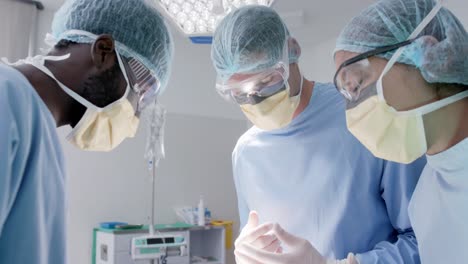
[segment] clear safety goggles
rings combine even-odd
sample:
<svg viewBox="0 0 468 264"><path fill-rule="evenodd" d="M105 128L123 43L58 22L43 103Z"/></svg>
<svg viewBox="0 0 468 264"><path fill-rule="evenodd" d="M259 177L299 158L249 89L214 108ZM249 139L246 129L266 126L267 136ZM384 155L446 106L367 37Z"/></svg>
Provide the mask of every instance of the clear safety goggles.
<svg viewBox="0 0 468 264"><path fill-rule="evenodd" d="M137 108L136 111L140 112L156 100L160 90L160 83L158 79L154 73L150 70L145 67L141 62L134 58L119 55L125 70L129 84L131 88L136 94L138 98Z"/></svg>
<svg viewBox="0 0 468 264"><path fill-rule="evenodd" d="M373 68L370 65L368 58L381 54L399 49L412 43L415 39L411 39L396 44L382 47L366 52L349 59L342 63L336 72L334 78L334 83L339 92L350 102L355 102L362 101L361 98L364 94L370 95L367 93L363 93L363 90L373 83L380 75L380 73L375 73Z"/></svg>
<svg viewBox="0 0 468 264"><path fill-rule="evenodd" d="M242 105L247 104L255 105L261 102L267 98L285 89L285 85L288 80L289 72L288 66L283 63L279 63L273 68L251 76L246 79L238 81L231 79L224 83L220 80L217 81L216 87L217 91L225 100Z"/></svg>
<svg viewBox="0 0 468 264"><path fill-rule="evenodd" d="M227 81L218 77L216 84L216 90L226 101L239 104L241 105L248 104L254 105L259 103L271 96L276 94L286 89L286 83L289 77L289 47L288 40L285 40L281 57L277 63L274 66L259 73L251 74L246 74L247 78L237 80L232 77Z"/></svg>
<svg viewBox="0 0 468 264"><path fill-rule="evenodd" d="M132 91L135 95L130 94L133 100L136 96L136 112L139 113L149 105L154 102L160 90L160 83L156 74L145 66L142 62L135 58L122 55L118 50L125 50L128 55L129 50L126 46L116 41L116 54L122 71ZM52 46L60 39L62 39L67 36L78 36L92 40L97 40L98 36L90 32L79 30L73 30L75 29L64 32L58 39L47 33L45 42ZM90 41L85 43L91 43ZM127 96L127 94L123 96Z"/></svg>

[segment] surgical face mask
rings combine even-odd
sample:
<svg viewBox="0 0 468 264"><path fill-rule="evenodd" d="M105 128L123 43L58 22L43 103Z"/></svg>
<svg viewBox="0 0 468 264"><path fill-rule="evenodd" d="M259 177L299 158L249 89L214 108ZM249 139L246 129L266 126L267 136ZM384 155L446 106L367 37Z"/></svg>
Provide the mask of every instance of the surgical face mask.
<svg viewBox="0 0 468 264"><path fill-rule="evenodd" d="M384 159L401 163L408 163L412 162L423 155L427 150L427 144L424 127L423 116L462 99L468 96L468 91L463 92L436 102L408 111L398 111L387 104L384 97L382 79L395 63L402 52L404 48L400 48L395 53L385 67L377 82L365 88L360 92L359 99L355 101L348 100L346 114L347 124L348 128L353 135L377 157ZM408 39L414 39L433 18L441 7L440 2L421 23L411 35Z"/></svg>
<svg viewBox="0 0 468 264"><path fill-rule="evenodd" d="M299 104L301 95L302 94L303 78L301 73L301 81L298 94L290 97L290 86L287 80L285 83L285 89L265 99L261 102L256 104L246 104L240 105L241 109L248 119L257 127L264 130L272 130L281 128L287 126L293 119L293 115Z"/></svg>
<svg viewBox="0 0 468 264"><path fill-rule="evenodd" d="M38 56L18 62L29 64L35 67L56 81L59 86L71 97L87 108L86 112L67 137L68 141L80 149L92 151L110 151L119 145L125 138L134 137L136 133L139 123L139 119L136 115L136 107L129 101L131 90L128 80L120 55L116 51L119 65L127 82L127 86L124 96L118 100L102 108L96 106L91 103L60 82L45 65L45 60L58 61L67 59L71 55L59 56Z"/></svg>

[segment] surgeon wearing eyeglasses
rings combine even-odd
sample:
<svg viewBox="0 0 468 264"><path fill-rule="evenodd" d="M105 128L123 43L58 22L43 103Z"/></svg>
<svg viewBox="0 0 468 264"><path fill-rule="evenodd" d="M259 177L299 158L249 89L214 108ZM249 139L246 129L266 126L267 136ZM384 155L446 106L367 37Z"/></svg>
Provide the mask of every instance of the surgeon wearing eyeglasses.
<svg viewBox="0 0 468 264"><path fill-rule="evenodd" d="M48 54L25 59L10 65L0 64L0 263L63 264L67 262L65 225L66 175L63 154L55 127L70 125L72 129L66 140L78 148L87 151L111 151L127 138L133 137L138 129L140 114L153 103L166 86L173 50L170 34L162 18L155 8L138 0L116 0L110 1L72 0L66 2L56 13L53 21L52 35L57 41Z"/></svg>
<svg viewBox="0 0 468 264"><path fill-rule="evenodd" d="M233 172L237 195L242 231L235 244L236 261L240 264L276 263L280 264L349 263L420 263L417 245L407 212L408 204L424 164L424 159L405 165L376 158L346 129L345 108L347 104L333 84L309 81L302 73L299 62L301 48L276 12L268 7L258 6L248 6L232 12L221 21L214 35L212 50L212 60L218 76L215 89L228 101L238 105L247 118L254 124L238 141L232 155Z"/></svg>
<svg viewBox="0 0 468 264"><path fill-rule="evenodd" d="M456 17L438 1L428 0L386 0L378 2L366 9L346 26L337 41L335 59L337 70L335 77L336 86L347 100L346 115L348 129L376 156L398 162L409 163L425 155L428 162L421 175L408 209L410 218L418 243L422 263L468 263L468 257L468 101L468 33Z"/></svg>

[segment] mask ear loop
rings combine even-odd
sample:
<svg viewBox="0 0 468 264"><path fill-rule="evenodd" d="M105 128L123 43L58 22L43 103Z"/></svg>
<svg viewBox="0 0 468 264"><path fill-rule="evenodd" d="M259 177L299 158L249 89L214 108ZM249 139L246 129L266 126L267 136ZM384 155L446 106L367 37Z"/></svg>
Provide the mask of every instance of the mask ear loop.
<svg viewBox="0 0 468 264"><path fill-rule="evenodd" d="M401 55L406 47L400 47L391 58L386 65L384 69L377 82L377 91L378 97L380 101L385 102L385 98L384 98L382 81L384 76L385 76ZM433 19L437 14L443 5L443 0L439 0L436 4L426 17L425 17L408 38L407 40L415 39L422 31Z"/></svg>
<svg viewBox="0 0 468 264"><path fill-rule="evenodd" d="M96 109L96 111L101 111L100 108L94 105L82 97L81 96L58 80L52 72L46 67L45 66L43 62L38 62L36 58L43 57L39 55L31 60L26 60L22 62L32 65L47 75L55 81L62 89L62 90L75 100L77 101L82 105L88 108ZM65 55L61 56L45 56L44 55L43 60L56 61L60 61L68 59L70 57L70 53Z"/></svg>
<svg viewBox="0 0 468 264"><path fill-rule="evenodd" d="M287 70L286 68L286 83L287 83L289 87L289 91L290 93L289 76L290 72L289 65L291 64L289 58L290 52L292 48L288 45L293 41L290 41L291 37L288 32L285 32L286 36L288 36L286 40L284 45L283 56L283 61L284 59ZM291 96L289 93L290 97L292 97L301 96L302 94L304 82L304 76L300 68L298 68L299 72L299 75L301 79L300 82L298 94ZM297 54L298 52L296 49L295 51L291 51Z"/></svg>
<svg viewBox="0 0 468 264"><path fill-rule="evenodd" d="M289 97L301 96L302 92L303 80L303 76L301 71L299 68L299 74L301 79L300 84L299 91L297 95L291 95L291 85L289 84L290 70L289 54L290 50L289 44L289 40L290 36L289 35L285 41L283 51L283 62L284 62L282 66L283 67L285 71L284 75L285 81L285 85L287 85ZM286 34L287 36L287 32L285 32Z"/></svg>
<svg viewBox="0 0 468 264"><path fill-rule="evenodd" d="M425 115L432 112L440 109L446 106L456 102L467 97L468 97L468 91L464 91L443 99L423 106L419 108L405 111L397 111L398 115L407 116L422 115L420 116Z"/></svg>
<svg viewBox="0 0 468 264"><path fill-rule="evenodd" d="M291 97L301 96L302 94L304 82L304 77L301 70L300 69L299 67L299 75L301 79L300 82L298 94L291 96L290 94L290 98ZM290 86L288 81L287 80L289 88L289 93L290 91Z"/></svg>

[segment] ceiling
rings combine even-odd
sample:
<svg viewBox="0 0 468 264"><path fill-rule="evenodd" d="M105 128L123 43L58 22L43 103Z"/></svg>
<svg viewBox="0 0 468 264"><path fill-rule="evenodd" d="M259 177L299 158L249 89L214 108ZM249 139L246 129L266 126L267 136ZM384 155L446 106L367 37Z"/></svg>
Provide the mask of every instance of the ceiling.
<svg viewBox="0 0 468 264"><path fill-rule="evenodd" d="M362 9L376 0L331 0L323 1L301 0L276 0L273 7L280 13L290 28L295 37L303 44L315 44L323 42L324 40L336 37L345 24ZM463 0L445 0L446 4L462 21L468 27L468 18L465 13L468 11L468 4ZM41 0L46 9L53 10L57 9L65 1L61 0Z"/></svg>

